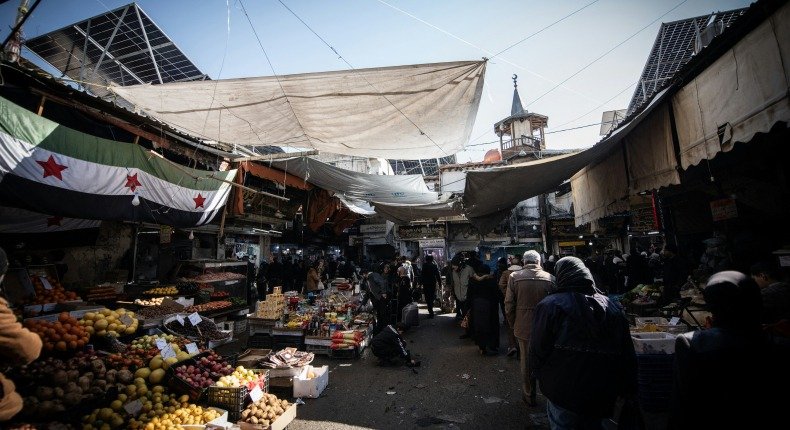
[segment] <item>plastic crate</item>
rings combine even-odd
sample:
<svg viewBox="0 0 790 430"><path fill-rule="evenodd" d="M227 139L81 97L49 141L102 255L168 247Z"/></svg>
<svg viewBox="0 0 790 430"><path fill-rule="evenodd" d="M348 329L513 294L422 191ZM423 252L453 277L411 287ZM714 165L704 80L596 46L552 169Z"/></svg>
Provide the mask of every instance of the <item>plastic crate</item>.
<svg viewBox="0 0 790 430"><path fill-rule="evenodd" d="M306 343L304 350L308 352L311 352L317 355L321 355L330 356L332 351L330 347L326 345L318 345Z"/></svg>
<svg viewBox="0 0 790 430"><path fill-rule="evenodd" d="M354 359L359 358L361 350L360 347L352 347L354 348L342 349L330 349L330 353L329 357L339 359Z"/></svg>
<svg viewBox="0 0 790 430"><path fill-rule="evenodd" d="M225 387L209 386L206 391L206 400L209 406L212 406L227 410L229 414L229 421L237 421L241 413L248 402L249 398L249 390L246 386L242 387ZM251 369L256 373L261 374L262 376L259 386L263 392L269 392L269 370L265 369Z"/></svg>
<svg viewBox="0 0 790 430"><path fill-rule="evenodd" d="M240 320L236 320L234 326L233 331L235 335L239 335L243 333L246 333L248 329L248 323L247 319L242 319Z"/></svg>
<svg viewBox="0 0 790 430"><path fill-rule="evenodd" d="M664 412L668 410L669 406L673 383L674 363L674 354L637 354L638 371L637 375L638 389L638 397L640 405L646 412Z"/></svg>
<svg viewBox="0 0 790 430"><path fill-rule="evenodd" d="M247 322L248 334L251 336L257 334L270 334L275 324L276 320L267 320L258 318L248 317Z"/></svg>

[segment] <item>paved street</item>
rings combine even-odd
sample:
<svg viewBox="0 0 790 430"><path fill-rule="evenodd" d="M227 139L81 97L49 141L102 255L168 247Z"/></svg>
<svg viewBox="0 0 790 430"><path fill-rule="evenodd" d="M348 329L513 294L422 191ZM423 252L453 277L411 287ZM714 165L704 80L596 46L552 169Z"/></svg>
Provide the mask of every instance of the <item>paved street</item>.
<svg viewBox="0 0 790 430"><path fill-rule="evenodd" d="M538 396L539 407L527 408L521 400L517 359L505 356L507 341L502 330L501 354L495 357L481 356L472 341L458 339L461 332L453 314L439 315L433 319L427 319L427 313L422 304L420 324L405 335L413 354L422 360L422 365L414 372L408 368L378 367L376 358L367 349L360 359L347 360L329 359L319 355L313 365L329 364L330 374L329 385L319 399L304 399L306 404L299 407L297 419L288 427L292 430L313 429L360 429L364 428L387 429L401 428L452 429L546 429L545 400Z"/></svg>

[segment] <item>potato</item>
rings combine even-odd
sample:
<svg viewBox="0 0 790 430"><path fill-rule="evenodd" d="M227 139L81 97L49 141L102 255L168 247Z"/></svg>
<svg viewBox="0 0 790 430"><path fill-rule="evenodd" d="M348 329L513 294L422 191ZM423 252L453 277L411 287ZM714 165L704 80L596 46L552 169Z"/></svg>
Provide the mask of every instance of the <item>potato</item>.
<svg viewBox="0 0 790 430"><path fill-rule="evenodd" d="M241 415L244 420L246 420L250 414L251 411L248 409L247 409L243 411Z"/></svg>
<svg viewBox="0 0 790 430"><path fill-rule="evenodd" d="M264 420L260 422L264 427L266 427L270 426L270 421L268 420Z"/></svg>
<svg viewBox="0 0 790 430"><path fill-rule="evenodd" d="M254 416L250 418L250 422L254 424L258 424L259 422L258 418Z"/></svg>

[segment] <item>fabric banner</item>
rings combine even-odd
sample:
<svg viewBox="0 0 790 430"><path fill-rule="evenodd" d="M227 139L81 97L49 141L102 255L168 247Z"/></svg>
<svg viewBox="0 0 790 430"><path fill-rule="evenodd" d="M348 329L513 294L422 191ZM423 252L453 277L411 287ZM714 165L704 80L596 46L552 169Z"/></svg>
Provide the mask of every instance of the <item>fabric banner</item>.
<svg viewBox="0 0 790 430"><path fill-rule="evenodd" d="M38 213L16 208L0 206L0 234L29 233L46 233L60 231L88 229L100 228L101 221L69 218Z"/></svg>
<svg viewBox="0 0 790 430"><path fill-rule="evenodd" d="M207 172L176 165L155 155L138 145L103 139L73 130L24 109L0 97L0 204L65 217L97 220L142 221L181 227L197 226L209 223L225 205L231 185L217 179L232 181L237 171ZM136 195L140 205L132 205Z"/></svg>
<svg viewBox="0 0 790 430"><path fill-rule="evenodd" d="M748 142L757 133L767 133L777 122L784 122L790 125L790 101L787 96L790 85L790 29L790 4L785 4L768 19L744 37L733 47L679 91L672 99L681 153L681 164L684 169L697 164L702 160L711 159L719 152L730 151L736 142Z"/></svg>
<svg viewBox="0 0 790 430"><path fill-rule="evenodd" d="M670 185L675 185L680 183L672 136L668 104L662 104L644 122L634 129L625 139L626 156L630 183L630 191L635 194L643 191L647 191Z"/></svg>
<svg viewBox="0 0 790 430"><path fill-rule="evenodd" d="M112 91L149 115L191 135L230 144L311 148L335 154L393 159L419 159L448 156L457 153L468 142L480 102L486 65L486 61L464 61L264 77L112 87Z"/></svg>
<svg viewBox="0 0 790 430"><path fill-rule="evenodd" d="M621 146L598 163L585 168L571 178L571 186L575 221L575 225L579 226L616 213L625 211L629 209L628 192L625 163Z"/></svg>

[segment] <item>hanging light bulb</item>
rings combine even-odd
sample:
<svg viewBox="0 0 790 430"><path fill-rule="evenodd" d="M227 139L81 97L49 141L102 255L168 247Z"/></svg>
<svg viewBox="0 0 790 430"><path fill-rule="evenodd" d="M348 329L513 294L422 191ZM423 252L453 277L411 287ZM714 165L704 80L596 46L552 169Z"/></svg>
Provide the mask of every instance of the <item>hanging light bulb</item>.
<svg viewBox="0 0 790 430"><path fill-rule="evenodd" d="M191 231L190 232L189 236L188 236L190 240L193 240L194 238L194 233L195 232Z"/></svg>
<svg viewBox="0 0 790 430"><path fill-rule="evenodd" d="M140 204L140 199L138 195L136 194L135 194L132 201L132 205L135 206L139 206Z"/></svg>

